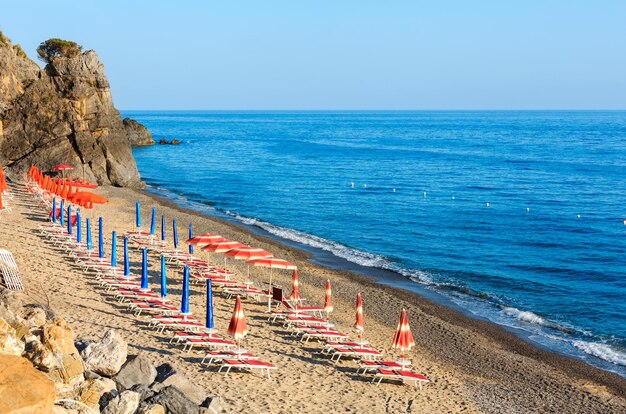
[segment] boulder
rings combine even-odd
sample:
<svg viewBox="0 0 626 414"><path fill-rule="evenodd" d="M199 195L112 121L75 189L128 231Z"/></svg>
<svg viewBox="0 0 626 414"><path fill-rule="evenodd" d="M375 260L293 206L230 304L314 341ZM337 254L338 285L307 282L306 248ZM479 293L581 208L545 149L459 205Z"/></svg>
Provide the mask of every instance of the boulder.
<svg viewBox="0 0 626 414"><path fill-rule="evenodd" d="M150 388L145 385L141 384L136 384L129 389L132 391L137 392L140 396L140 400L143 401L153 396L156 392Z"/></svg>
<svg viewBox="0 0 626 414"><path fill-rule="evenodd" d="M223 410L222 401L220 397L207 397L207 399L202 403L200 411L201 414L220 414Z"/></svg>
<svg viewBox="0 0 626 414"><path fill-rule="evenodd" d="M116 385L113 380L106 378L101 378L99 379L89 379L80 384L80 386L77 392L77 400L99 412L100 406L100 401L103 395L116 389Z"/></svg>
<svg viewBox="0 0 626 414"><path fill-rule="evenodd" d="M22 413L45 414L52 412L55 399L55 387L51 380L44 374L36 369L27 359L19 356L4 354L0 354L0 413L13 414Z"/></svg>
<svg viewBox="0 0 626 414"><path fill-rule="evenodd" d="M23 308L22 317L24 323L30 330L42 328L45 324L48 318L48 315L45 309L39 306L32 305L28 305Z"/></svg>
<svg viewBox="0 0 626 414"><path fill-rule="evenodd" d="M57 318L43 327L43 334L41 343L46 349L50 351L56 362L52 364L50 359L46 355L42 355L41 364L47 371L48 376L54 381L59 390L76 385L79 382L83 380L83 362L74 344L75 336L73 332L63 319Z"/></svg>
<svg viewBox="0 0 626 414"><path fill-rule="evenodd" d="M200 387L193 383L182 373L177 372L169 376L159 383L155 383L152 387L152 389L158 392L164 388L171 386L175 387L185 395L189 399L198 405L202 404L206 400L207 396L206 392Z"/></svg>
<svg viewBox="0 0 626 414"><path fill-rule="evenodd" d="M84 360L85 368L99 374L110 377L118 373L127 358L127 344L118 332L114 330L109 330L104 335L100 341L88 343L86 347L79 353Z"/></svg>
<svg viewBox="0 0 626 414"><path fill-rule="evenodd" d="M165 409L162 405L158 404L142 404L138 410L138 414L165 414Z"/></svg>
<svg viewBox="0 0 626 414"><path fill-rule="evenodd" d="M180 140L176 139L172 139L170 142L171 145L179 145L181 143Z"/></svg>
<svg viewBox="0 0 626 414"><path fill-rule="evenodd" d="M25 349L25 345L23 341L19 339L16 330L3 319L0 319L0 353L4 353L18 356L22 355Z"/></svg>
<svg viewBox="0 0 626 414"><path fill-rule="evenodd" d="M163 138L159 140L159 144L162 145L168 144L167 140L164 138Z"/></svg>
<svg viewBox="0 0 626 414"><path fill-rule="evenodd" d="M162 382L168 377L178 372L177 368L169 363L163 363L156 368L157 370L157 377L155 378L155 382Z"/></svg>
<svg viewBox="0 0 626 414"><path fill-rule="evenodd" d="M104 414L134 414L137 410L139 406L140 401L140 397L138 393L128 390L123 392L117 397L111 400L107 405L102 412Z"/></svg>
<svg viewBox="0 0 626 414"><path fill-rule="evenodd" d="M123 118L123 125L129 140L131 146L143 146L154 145L155 143L154 139L149 131L145 126L138 122L130 118Z"/></svg>
<svg viewBox="0 0 626 414"><path fill-rule="evenodd" d="M199 406L185 396L183 393L173 386L169 386L161 390L162 391L146 401L149 404L159 404L163 406L168 414L199 414Z"/></svg>
<svg viewBox="0 0 626 414"><path fill-rule="evenodd" d="M119 390L131 388L134 384L140 384L148 386L152 384L157 374L156 368L154 366L145 356L139 355L134 357L129 358L118 373L114 379L119 386Z"/></svg>

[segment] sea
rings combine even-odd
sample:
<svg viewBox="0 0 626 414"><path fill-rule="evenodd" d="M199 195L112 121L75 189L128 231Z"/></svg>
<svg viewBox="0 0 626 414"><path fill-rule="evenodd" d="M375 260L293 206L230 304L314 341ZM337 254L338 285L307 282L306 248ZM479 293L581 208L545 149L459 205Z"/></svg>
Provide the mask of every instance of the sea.
<svg viewBox="0 0 626 414"><path fill-rule="evenodd" d="M133 149L139 170L150 191L190 208L236 222L255 231L311 252L314 261L328 266L363 273L383 283L414 291L477 318L490 320L544 348L587 361L594 366L626 376L626 111L123 111L123 115L136 119L150 129L155 139L180 139L181 145L158 145Z"/></svg>

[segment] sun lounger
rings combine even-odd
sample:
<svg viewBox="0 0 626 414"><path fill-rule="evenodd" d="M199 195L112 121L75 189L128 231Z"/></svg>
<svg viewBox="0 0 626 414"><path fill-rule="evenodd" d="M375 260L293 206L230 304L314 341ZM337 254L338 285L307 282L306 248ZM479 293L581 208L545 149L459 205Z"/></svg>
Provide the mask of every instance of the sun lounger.
<svg viewBox="0 0 626 414"><path fill-rule="evenodd" d="M203 359L202 358L201 364L204 364L208 358L207 364L210 365L214 362L222 361L225 359L231 359L244 360L257 359L259 358L250 353L246 352L239 353L237 352L225 350L219 351L208 351Z"/></svg>
<svg viewBox="0 0 626 414"><path fill-rule="evenodd" d="M246 369L250 370L259 369L262 375L267 373L267 379L270 380L270 371L277 368L275 366L269 363L258 360L252 359L246 360L228 359L224 359L219 370L220 373L225 367L226 371L225 376L227 376L231 369Z"/></svg>
<svg viewBox="0 0 626 414"><path fill-rule="evenodd" d="M395 361L369 360L358 360L359 367L356 372L361 372L364 374L369 371L377 371L380 369L384 369L393 370L397 369L402 370L406 370L409 365L403 365Z"/></svg>
<svg viewBox="0 0 626 414"><path fill-rule="evenodd" d="M426 377L422 375L409 370L393 369L394 370L381 368L377 370L372 382L376 382L378 379L377 385L380 385L381 381L384 379L398 380L405 384L409 385L413 385L417 388L418 387L421 389L423 383L431 382Z"/></svg>
<svg viewBox="0 0 626 414"><path fill-rule="evenodd" d="M154 314L169 315L175 314L179 309L175 306L171 305L166 302L154 301L131 300L129 306L129 310L135 313L136 316L140 316L142 312L146 312Z"/></svg>
<svg viewBox="0 0 626 414"><path fill-rule="evenodd" d="M13 290L24 290L24 289L21 277L19 273L18 267L11 252L5 249L0 249L0 273L2 277L2 281L7 288Z"/></svg>
<svg viewBox="0 0 626 414"><path fill-rule="evenodd" d="M377 350L371 348L363 347L342 347L340 348L336 348L330 359L338 363L342 356L347 357L354 357L362 359L378 359L382 357L383 353Z"/></svg>
<svg viewBox="0 0 626 414"><path fill-rule="evenodd" d="M237 346L236 343L222 338L216 335L197 338L195 337L190 337L184 338L184 343L183 350L189 353L195 347L214 349L219 348L233 348Z"/></svg>

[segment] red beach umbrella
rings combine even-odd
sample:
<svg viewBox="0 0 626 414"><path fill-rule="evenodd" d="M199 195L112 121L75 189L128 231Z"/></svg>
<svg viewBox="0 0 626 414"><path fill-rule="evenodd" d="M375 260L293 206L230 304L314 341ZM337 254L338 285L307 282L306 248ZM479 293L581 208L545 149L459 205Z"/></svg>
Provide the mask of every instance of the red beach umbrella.
<svg viewBox="0 0 626 414"><path fill-rule="evenodd" d="M404 358L406 352L410 350L415 344L409 325L409 324L405 309L403 309L401 313L400 319L396 330L392 344L392 348L400 350L401 354L401 358Z"/></svg>
<svg viewBox="0 0 626 414"><path fill-rule="evenodd" d="M215 234L210 234L206 233L198 236L196 236L190 239L186 240L186 243L193 245L204 245L213 243L225 240L223 237Z"/></svg>
<svg viewBox="0 0 626 414"><path fill-rule="evenodd" d="M218 242L212 243L202 247L202 250L205 251L217 253L224 253L230 250L238 248L249 247L239 242L228 240L224 240Z"/></svg>
<svg viewBox="0 0 626 414"><path fill-rule="evenodd" d="M290 296L290 300L294 302L296 307L299 300L300 300L299 289L298 270L297 272L297 269L293 271L292 278L292 292Z"/></svg>
<svg viewBox="0 0 626 414"><path fill-rule="evenodd" d="M355 331L356 329L359 333L359 339L363 338L362 337L362 334L364 330L364 324L363 307L362 298L360 293L357 294L356 305L356 320L354 325Z"/></svg>
<svg viewBox="0 0 626 414"><path fill-rule="evenodd" d="M246 264L250 266L263 267L270 268L270 276L268 292L271 295L272 293L272 271L274 268L288 270L293 270L297 269L297 266L285 260L271 257L259 259L246 261ZM268 296L268 312L271 312L271 296Z"/></svg>
<svg viewBox="0 0 626 414"><path fill-rule="evenodd" d="M54 166L53 169L57 171L60 171L73 170L74 168L75 167L64 164L59 164L61 165Z"/></svg>
<svg viewBox="0 0 626 414"><path fill-rule="evenodd" d="M249 329L246 322L244 313L240 297L237 296L233 312L227 332L231 334L239 347L240 342L245 336L248 333Z"/></svg>
<svg viewBox="0 0 626 414"><path fill-rule="evenodd" d="M224 253L225 256L239 260L253 260L272 257L274 256L272 254L262 249L253 247L245 246L247 247L234 248Z"/></svg>

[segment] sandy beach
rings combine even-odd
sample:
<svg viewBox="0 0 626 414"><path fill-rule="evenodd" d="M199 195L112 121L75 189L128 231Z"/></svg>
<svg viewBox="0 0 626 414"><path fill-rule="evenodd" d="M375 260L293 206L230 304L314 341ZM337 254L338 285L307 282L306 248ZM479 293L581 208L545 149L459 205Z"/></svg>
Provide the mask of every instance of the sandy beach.
<svg viewBox="0 0 626 414"><path fill-rule="evenodd" d="M398 359L399 354L390 347L401 309L407 310L416 345L409 355L415 369L432 380L421 390L394 383L372 384L369 378L356 373L356 364L350 360L334 363L318 352L323 348L316 342L302 343L290 337L282 326L267 322L267 304L245 300L244 305L250 331L244 342L245 348L278 367L269 381L251 373L231 373L228 377L200 365L201 353L188 354L168 343L170 336L149 330L146 316L136 317L104 291L89 273L84 273L61 251L49 245L36 228L47 220L45 213L21 184L12 183L14 196L12 212L3 214L0 223L0 246L12 251L20 268L27 294L33 301L48 304L63 316L80 338L96 338L111 327L121 331L133 354L144 354L156 364L168 362L177 366L210 394L222 396L226 412L266 413L301 412L391 413L418 412L445 413L518 413L541 412L578 413L626 413L626 380L617 375L594 368L582 362L542 350L491 323L473 319L409 292L379 285L366 277L329 269L310 263L306 253L254 234L234 224L178 207L172 203L135 190L101 186L96 192L110 200L108 204L83 213L83 217L104 217L107 256L110 252L110 233L114 230L120 235L133 228L136 201L141 201L144 225L149 225L149 209L156 206L159 218L164 213L168 224L168 239L171 244L171 220L176 217L181 240L185 239L188 224L193 223L195 234L208 232L267 250L298 265L301 295L311 304L322 305L326 278L333 283L334 311L331 318L338 328L356 338L353 328L356 293L363 293L365 315L365 337L375 348L385 351L386 359ZM234 301L226 299L218 293L214 299L217 329L225 336ZM182 269L171 266L168 270L169 297L176 306L180 303ZM203 322L205 309L204 285L192 285L191 311ZM150 284L156 289L159 278L159 261L157 255L150 254ZM274 281L290 292L291 272L274 271ZM241 262L229 261L225 264L243 280L246 270ZM268 279L268 273L255 267L250 273L257 285ZM132 272L139 274L140 254L134 247L131 251ZM222 255L211 255L213 262L221 262ZM118 256L123 257L120 242Z"/></svg>

